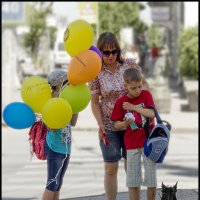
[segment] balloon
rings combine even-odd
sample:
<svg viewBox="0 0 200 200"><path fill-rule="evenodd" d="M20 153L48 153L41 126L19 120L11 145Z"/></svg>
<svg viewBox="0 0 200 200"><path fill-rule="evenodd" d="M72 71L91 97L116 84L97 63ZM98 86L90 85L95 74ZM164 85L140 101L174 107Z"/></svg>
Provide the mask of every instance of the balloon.
<svg viewBox="0 0 200 200"><path fill-rule="evenodd" d="M89 49L90 50L91 50L97 53L100 57L102 60L102 55L100 50L96 47L92 45Z"/></svg>
<svg viewBox="0 0 200 200"><path fill-rule="evenodd" d="M74 57L72 59L68 67L68 79L69 83L76 85L79 85L87 82L92 80L97 76L101 69L102 63L101 59L100 58L94 51L90 50L86 50L79 53Z"/></svg>
<svg viewBox="0 0 200 200"><path fill-rule="evenodd" d="M45 103L42 109L42 119L46 125L50 128L55 129L63 128L64 127L68 124L72 117L72 110L71 106L67 101L62 98L52 98Z"/></svg>
<svg viewBox="0 0 200 200"><path fill-rule="evenodd" d="M68 54L73 57L74 56L78 53L85 50L89 49L93 41L94 35L93 29L91 25L87 22L83 20L76 20L69 24L64 33L64 47Z"/></svg>
<svg viewBox="0 0 200 200"><path fill-rule="evenodd" d="M27 104L37 113L41 113L44 103L51 98L51 89L47 81L42 78L38 76L32 76L28 78L22 83L21 94L23 101Z"/></svg>
<svg viewBox="0 0 200 200"><path fill-rule="evenodd" d="M81 84L83 85L69 85L67 86L60 92L59 97L60 97L68 101L70 104L71 105L73 114L77 113L83 110L88 104L90 100L91 96L90 97L90 92L89 87L85 84Z"/></svg>
<svg viewBox="0 0 200 200"><path fill-rule="evenodd" d="M22 129L27 128L33 125L36 120L36 117L33 111L27 104L20 102L15 102L8 104L5 108L3 112L3 118L6 124L10 127L16 129Z"/></svg>

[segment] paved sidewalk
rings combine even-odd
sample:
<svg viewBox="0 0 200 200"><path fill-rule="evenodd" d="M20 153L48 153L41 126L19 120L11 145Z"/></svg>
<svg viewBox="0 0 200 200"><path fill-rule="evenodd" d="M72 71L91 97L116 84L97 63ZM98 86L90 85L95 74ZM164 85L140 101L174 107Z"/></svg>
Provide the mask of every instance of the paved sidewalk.
<svg viewBox="0 0 200 200"><path fill-rule="evenodd" d="M198 190L180 189L182 190L178 190L176 195L177 199L178 200L198 200ZM76 198L64 199L62 200L105 200L105 196L104 194L102 195L92 196ZM128 200L128 193L126 192L120 192L122 193L118 193L117 198L116 200ZM141 192L141 196L140 200L146 200L146 190L142 190ZM160 200L161 198L161 190L159 189L157 189L156 198L156 200Z"/></svg>

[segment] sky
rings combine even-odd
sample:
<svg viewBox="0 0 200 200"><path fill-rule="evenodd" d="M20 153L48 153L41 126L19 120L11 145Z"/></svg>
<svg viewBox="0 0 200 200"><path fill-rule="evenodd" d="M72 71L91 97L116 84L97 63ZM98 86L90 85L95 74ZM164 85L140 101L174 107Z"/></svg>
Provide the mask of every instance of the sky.
<svg viewBox="0 0 200 200"><path fill-rule="evenodd" d="M54 2L54 3L53 7L54 11L57 15L66 16L68 20L68 23L70 23L75 20L79 18L78 6L78 2ZM185 23L185 27L193 26L198 23L198 2L196 1L192 1L194 2L184 2L185 8L185 20L184 18ZM147 7L147 9L141 13L141 16L144 21L146 21L147 24L151 24L151 13L150 8ZM144 2L145 4L147 3L145 2Z"/></svg>
<svg viewBox="0 0 200 200"><path fill-rule="evenodd" d="M198 14L199 13L198 4L200 3L196 2L185 2L185 27L192 26L198 24Z"/></svg>

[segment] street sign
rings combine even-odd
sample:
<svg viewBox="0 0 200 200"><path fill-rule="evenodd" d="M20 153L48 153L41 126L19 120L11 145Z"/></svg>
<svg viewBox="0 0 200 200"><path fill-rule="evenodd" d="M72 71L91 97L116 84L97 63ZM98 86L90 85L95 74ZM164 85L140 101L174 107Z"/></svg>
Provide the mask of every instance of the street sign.
<svg viewBox="0 0 200 200"><path fill-rule="evenodd" d="M152 20L155 21L166 21L170 20L170 9L169 7L157 6L158 7L153 7L151 8L151 12Z"/></svg>
<svg viewBox="0 0 200 200"><path fill-rule="evenodd" d="M82 19L87 21L87 22L96 24L97 23L98 13L98 2L80 2L79 5L80 15Z"/></svg>
<svg viewBox="0 0 200 200"><path fill-rule="evenodd" d="M2 22L3 24L7 24L11 23L13 24L17 23L16 24L25 22L25 11L24 13L25 7L24 9L25 3L23 2L2 2Z"/></svg>

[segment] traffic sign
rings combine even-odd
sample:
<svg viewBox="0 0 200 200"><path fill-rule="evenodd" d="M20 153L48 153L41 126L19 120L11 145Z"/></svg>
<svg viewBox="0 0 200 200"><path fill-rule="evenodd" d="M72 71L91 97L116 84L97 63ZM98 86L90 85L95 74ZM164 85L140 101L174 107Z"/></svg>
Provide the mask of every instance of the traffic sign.
<svg viewBox="0 0 200 200"><path fill-rule="evenodd" d="M24 9L25 5L24 2L2 2L2 23L13 23L11 24L16 23L21 23L25 22L25 11L24 13L25 7Z"/></svg>

